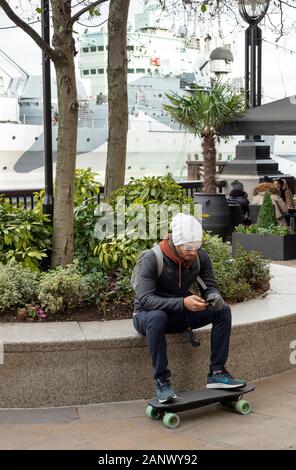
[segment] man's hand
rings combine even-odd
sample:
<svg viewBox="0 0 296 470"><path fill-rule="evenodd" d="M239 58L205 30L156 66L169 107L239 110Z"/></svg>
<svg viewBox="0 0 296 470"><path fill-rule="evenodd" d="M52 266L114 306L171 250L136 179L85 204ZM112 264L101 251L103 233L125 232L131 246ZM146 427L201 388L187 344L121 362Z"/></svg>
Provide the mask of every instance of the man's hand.
<svg viewBox="0 0 296 470"><path fill-rule="evenodd" d="M207 303L201 298L195 295L192 295L185 298L184 299L184 307L188 310L194 312L201 311L205 310L208 306L208 303Z"/></svg>

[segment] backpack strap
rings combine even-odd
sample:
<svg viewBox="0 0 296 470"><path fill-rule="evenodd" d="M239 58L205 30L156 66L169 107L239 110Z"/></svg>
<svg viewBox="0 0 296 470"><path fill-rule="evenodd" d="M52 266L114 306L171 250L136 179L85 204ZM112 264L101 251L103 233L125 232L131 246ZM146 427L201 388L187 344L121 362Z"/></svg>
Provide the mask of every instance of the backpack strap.
<svg viewBox="0 0 296 470"><path fill-rule="evenodd" d="M198 284L202 287L203 290L206 290L207 288L206 284L204 282L199 275L197 275L197 280ZM198 273L200 272L200 260L198 255L197 254L196 258L198 266Z"/></svg>
<svg viewBox="0 0 296 470"><path fill-rule="evenodd" d="M158 244L152 247L152 249L155 255L157 263L157 280L160 277L163 269L163 254L159 245ZM206 285L199 275L197 275L197 281L200 286L205 290L208 289ZM198 274L200 271L200 260L198 254L196 258L197 259L198 269Z"/></svg>
<svg viewBox="0 0 296 470"><path fill-rule="evenodd" d="M155 245L152 249L155 255L157 263L157 279L160 277L163 269L163 254L159 245Z"/></svg>

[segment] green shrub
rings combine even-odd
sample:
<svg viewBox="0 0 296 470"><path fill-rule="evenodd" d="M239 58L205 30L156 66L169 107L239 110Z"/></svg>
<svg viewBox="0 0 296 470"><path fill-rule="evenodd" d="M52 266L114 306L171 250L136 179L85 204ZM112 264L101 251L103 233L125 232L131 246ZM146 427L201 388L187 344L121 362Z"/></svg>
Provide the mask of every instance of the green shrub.
<svg viewBox="0 0 296 470"><path fill-rule="evenodd" d="M94 180L98 174L92 171L90 167L89 169L75 169L75 189L74 202L74 206L78 206L84 201L93 197L97 198L100 192L100 184Z"/></svg>
<svg viewBox="0 0 296 470"><path fill-rule="evenodd" d="M113 276L109 276L108 285L109 286L108 295L109 300L114 300L117 302L127 303L129 304L133 303L134 299L134 292L131 286L130 280L132 273L132 269L128 270L128 271L120 269L113 274Z"/></svg>
<svg viewBox="0 0 296 470"><path fill-rule="evenodd" d="M5 263L10 260L19 262L25 267L35 270L40 268L42 259L47 257L46 251L51 247L51 241L52 229L50 225L48 217L42 214L39 210L25 209L21 207L15 207L8 203L4 203L0 205L0 261Z"/></svg>
<svg viewBox="0 0 296 470"><path fill-rule="evenodd" d="M135 204L148 205L152 203L162 204L163 203L170 205L175 204L179 205L192 203L192 199L187 197L182 187L173 179L171 175L166 175L159 177L145 177L137 179L135 178L131 178L130 182L112 193L107 202L114 207L115 207L118 197L124 197L126 205Z"/></svg>
<svg viewBox="0 0 296 470"><path fill-rule="evenodd" d="M93 199L83 203L74 209L74 249L75 257L79 263L79 267L82 273L92 272L96 268L100 268L100 264L97 256L94 255L94 251L97 244L97 239L95 239L95 225L99 218L95 213L95 209L99 206Z"/></svg>
<svg viewBox="0 0 296 470"><path fill-rule="evenodd" d="M267 260L263 259L261 255L254 251L245 251L241 248L239 248L236 255L235 259L235 263L238 271L251 286L256 287L260 287L269 282L270 280L270 271L269 266Z"/></svg>
<svg viewBox="0 0 296 470"><path fill-rule="evenodd" d="M263 203L260 209L257 222L257 227L260 228L264 229L268 229L271 227L277 226L277 220L275 214L274 207L272 203L272 200L271 195L269 192L265 192L264 196Z"/></svg>
<svg viewBox="0 0 296 470"><path fill-rule="evenodd" d="M105 293L109 291L108 280L107 274L102 271L98 271L94 270L84 276L84 280L87 286L88 290L87 296L85 298L85 302L89 304L94 304L99 305L104 297Z"/></svg>
<svg viewBox="0 0 296 470"><path fill-rule="evenodd" d="M97 199L100 192L100 183L96 182L95 178L98 174L92 171L90 167L86 169L76 169L75 172L74 200L74 207L78 206L85 201L92 198ZM42 204L44 197L44 188L41 191L34 193L35 206L40 212L42 209Z"/></svg>
<svg viewBox="0 0 296 470"><path fill-rule="evenodd" d="M24 268L21 264L11 261L6 264L0 263L0 311L8 310L18 306L23 306L27 303L31 303L37 297L38 277L38 273L34 272L27 268Z"/></svg>
<svg viewBox="0 0 296 470"><path fill-rule="evenodd" d="M259 289L266 288L270 279L270 270L267 261L258 253L254 251L245 251L241 248L238 249L235 258L232 258L230 244L223 242L221 238L205 233L204 238L203 247L208 253L211 259L213 266L213 270L221 292L226 302L233 303L244 301L252 298L254 294L254 289Z"/></svg>
<svg viewBox="0 0 296 470"><path fill-rule="evenodd" d="M271 235L278 235L283 236L287 235L291 233L291 229L289 227L277 224L277 220L275 214L274 207L272 201L271 194L267 191L264 196L263 203L260 209L258 217L257 223L250 226L246 226L240 225L236 227L235 231L238 233L255 233L262 236Z"/></svg>
<svg viewBox="0 0 296 470"><path fill-rule="evenodd" d="M90 297L90 285L78 270L77 265L73 264L65 267L58 267L46 273L42 273L38 288L38 298L41 305L49 313L56 313L64 310L76 308L84 303Z"/></svg>
<svg viewBox="0 0 296 470"><path fill-rule="evenodd" d="M222 296L227 303L235 303L250 299L253 297L253 292L251 287L248 283L243 274L239 271L238 267L234 261L229 260L227 263L216 263L214 267L215 276Z"/></svg>
<svg viewBox="0 0 296 470"><path fill-rule="evenodd" d="M144 237L135 239L118 231L116 214L117 198L124 198L125 203L121 209L123 211L126 224L126 229L131 236L132 232L129 225L135 218L135 211L139 205L144 206L146 223L144 230L148 236L152 230L158 239L162 228L159 217L152 223L149 219L149 208L152 204L163 205L163 212L169 206L175 205L179 208L186 204L188 208L193 210L192 199L185 196L182 188L175 182L170 175L162 177L147 177L140 179L132 179L130 183L114 192L107 202L115 211L108 216L114 217L114 237L99 240L95 239L95 225L100 219L100 215L95 214L96 205L95 201L90 201L75 208L74 238L75 248L75 254L83 270L92 269L96 266L108 270L120 267L125 269L133 267L140 252L153 246L155 241ZM168 213L169 223L173 214Z"/></svg>
<svg viewBox="0 0 296 470"><path fill-rule="evenodd" d="M235 231L238 233L255 233L262 236L273 235L285 236L291 233L291 229L289 227L281 225L271 226L267 228L258 227L257 224L254 224L249 226L245 226L241 225L237 226Z"/></svg>
<svg viewBox="0 0 296 470"><path fill-rule="evenodd" d="M205 231L203 239L203 247L209 255L213 263L225 261L229 259L231 255L231 246L229 242L224 242L219 236L215 235L211 235Z"/></svg>

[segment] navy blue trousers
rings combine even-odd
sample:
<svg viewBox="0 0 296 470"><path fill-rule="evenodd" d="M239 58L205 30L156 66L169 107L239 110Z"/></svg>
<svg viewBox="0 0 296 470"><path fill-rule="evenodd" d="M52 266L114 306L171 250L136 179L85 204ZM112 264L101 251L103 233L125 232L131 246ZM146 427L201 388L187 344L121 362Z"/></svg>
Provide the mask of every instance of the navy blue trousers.
<svg viewBox="0 0 296 470"><path fill-rule="evenodd" d="M167 348L165 335L167 334L184 332L189 325L193 330L207 325L212 324L211 341L211 358L210 371L219 370L224 367L227 361L229 350L229 343L231 332L231 310L228 305L224 305L220 311L213 311L209 309L198 312L188 312L167 313L162 310L144 311L137 314L133 319L134 326L138 333L147 338L148 348L152 358L152 362L154 378L162 378L169 377L171 374L168 368Z"/></svg>

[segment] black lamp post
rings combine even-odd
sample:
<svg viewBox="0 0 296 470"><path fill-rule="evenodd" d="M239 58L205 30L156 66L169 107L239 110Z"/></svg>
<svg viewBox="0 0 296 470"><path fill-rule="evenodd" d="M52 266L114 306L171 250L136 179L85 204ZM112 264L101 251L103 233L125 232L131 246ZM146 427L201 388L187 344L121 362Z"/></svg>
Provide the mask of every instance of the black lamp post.
<svg viewBox="0 0 296 470"><path fill-rule="evenodd" d="M53 212L53 206L54 202L53 195L53 169L52 146L52 122L51 99L51 83L50 60L43 51L42 56L43 101L43 112L44 134L44 159L45 181L45 192L42 207L43 213L48 214L52 222ZM49 0L41 0L41 5L42 11L41 18L42 38L50 45L50 27L49 4Z"/></svg>
<svg viewBox="0 0 296 470"><path fill-rule="evenodd" d="M54 196L53 195L53 167L52 144L52 125L51 82L50 59L42 50L42 71L43 93L43 114L44 136L44 176L45 180L44 191L44 198L42 204L42 212L50 217L51 224L53 224ZM42 10L41 17L41 23L42 37L47 44L50 45L50 19L49 0L41 0L41 6ZM43 269L47 270L51 265L52 255L52 251L50 248L47 252L47 258L44 258L43 263Z"/></svg>
<svg viewBox="0 0 296 470"><path fill-rule="evenodd" d="M246 108L254 108L261 105L262 83L262 32L258 25L262 20L268 11L270 0L238 0L239 11L242 17L249 25L246 31L245 52L245 82ZM261 136L257 135L252 137L248 136L236 146L236 158L228 164L222 174L235 175L237 177L244 175L245 178L257 175L279 175L278 165L270 156L270 146L261 140Z"/></svg>
<svg viewBox="0 0 296 470"><path fill-rule="evenodd" d="M238 0L240 13L242 17L249 25L246 31L245 50L245 82L246 104L248 108L252 108L261 105L262 81L262 32L258 25L266 14L271 0Z"/></svg>

